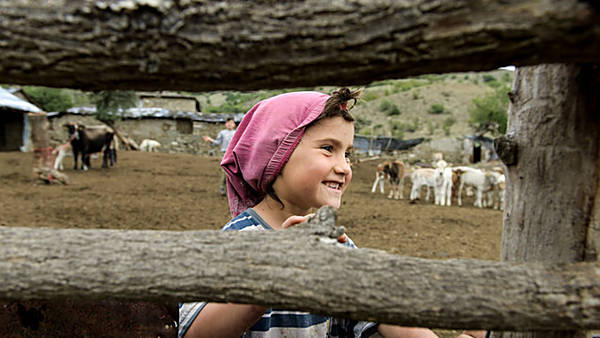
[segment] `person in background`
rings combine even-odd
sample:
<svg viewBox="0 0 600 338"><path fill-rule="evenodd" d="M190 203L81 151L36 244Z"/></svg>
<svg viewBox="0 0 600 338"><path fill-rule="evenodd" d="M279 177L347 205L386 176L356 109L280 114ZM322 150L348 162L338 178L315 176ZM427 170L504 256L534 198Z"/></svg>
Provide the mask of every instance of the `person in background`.
<svg viewBox="0 0 600 338"><path fill-rule="evenodd" d="M235 132L236 124L233 118L227 118L225 125L226 129L220 131L215 139L208 136L203 136L203 140L212 144L216 146L220 146L220 150L222 154L224 154ZM220 192L223 197L226 193L226 176L223 170L221 179Z"/></svg>

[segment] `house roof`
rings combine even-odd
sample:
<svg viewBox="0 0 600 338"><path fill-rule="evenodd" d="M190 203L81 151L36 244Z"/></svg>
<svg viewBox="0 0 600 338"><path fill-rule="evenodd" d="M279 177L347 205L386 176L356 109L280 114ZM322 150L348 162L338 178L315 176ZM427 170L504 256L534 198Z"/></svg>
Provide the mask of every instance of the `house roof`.
<svg viewBox="0 0 600 338"><path fill-rule="evenodd" d="M12 94L4 88L0 87L0 107L9 108L16 110L19 110L25 112L31 112L38 113L43 111L36 106Z"/></svg>
<svg viewBox="0 0 600 338"><path fill-rule="evenodd" d="M218 114L212 113L192 112L174 111L162 108L129 108L124 111L122 115L124 119L160 118L173 119L185 119L199 122L222 123L226 121L226 119L232 117L236 122L240 122L244 115L243 113L233 114ZM81 107L75 107L67 109L65 112L52 112L47 114L49 118L61 116L66 114L81 115L94 115L96 112L96 108L91 106L85 106Z"/></svg>

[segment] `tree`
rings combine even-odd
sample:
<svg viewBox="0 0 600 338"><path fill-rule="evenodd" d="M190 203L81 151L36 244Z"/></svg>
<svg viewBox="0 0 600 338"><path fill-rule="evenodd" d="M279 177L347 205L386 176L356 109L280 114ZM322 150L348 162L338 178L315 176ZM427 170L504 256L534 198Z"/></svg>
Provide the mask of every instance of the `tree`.
<svg viewBox="0 0 600 338"><path fill-rule="evenodd" d="M43 111L50 112L60 112L72 107L73 103L71 97L66 90L63 89L53 88L32 86L28 86L23 88L23 89L27 95L31 96L41 107Z"/></svg>
<svg viewBox="0 0 600 338"><path fill-rule="evenodd" d="M473 107L469 110L470 118L469 122L475 127L477 131L482 133L488 131L490 131L495 134L503 134L506 132L507 118L507 112L509 101L508 92L511 90L506 86L502 86L498 88L491 94L473 99Z"/></svg>
<svg viewBox="0 0 600 338"><path fill-rule="evenodd" d="M138 98L135 92L131 91L122 91L117 90L113 91L101 91L91 94L91 99L96 105L96 119L103 121L113 121L122 117L123 110L133 107L137 104Z"/></svg>

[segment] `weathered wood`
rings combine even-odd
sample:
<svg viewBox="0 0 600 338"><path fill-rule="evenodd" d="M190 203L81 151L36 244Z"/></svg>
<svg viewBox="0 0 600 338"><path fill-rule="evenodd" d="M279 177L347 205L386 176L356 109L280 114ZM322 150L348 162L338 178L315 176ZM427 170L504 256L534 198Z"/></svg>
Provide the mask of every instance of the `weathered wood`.
<svg viewBox="0 0 600 338"><path fill-rule="evenodd" d="M306 86L359 84L373 81L428 73L488 70L511 64L519 66L553 62L595 62L600 55L600 15L593 1L549 0L505 1L501 0L325 1L316 0L294 1L156 1L60 0L49 2L26 0L1 0L0 5L0 79L6 83L78 88L89 90L114 89L159 90L164 89L198 91L229 89L243 90Z"/></svg>
<svg viewBox="0 0 600 338"><path fill-rule="evenodd" d="M162 303L199 300L224 301L263 304L381 322L444 328L563 329L600 327L600 266L594 263L562 265L535 263L524 264L469 260L429 260L398 256L371 249L350 249L337 244L335 228L331 224L320 227L302 226L284 231L262 232L241 232L198 231L188 232L100 230L0 228L0 299L87 299L147 300Z"/></svg>
<svg viewBox="0 0 600 338"><path fill-rule="evenodd" d="M576 65L554 64L518 68L509 114L508 137L517 147L512 163L507 163L507 181L502 256L503 261L518 262L557 262L570 263L586 260L597 261L600 197L600 100L600 71L596 65ZM551 337L549 332L531 333L494 334L494 337ZM568 337L580 336L584 333L554 332L555 336ZM580 316L588 316L583 311Z"/></svg>
<svg viewBox="0 0 600 338"><path fill-rule="evenodd" d="M69 180L68 176L53 169L54 156L52 154L53 149L50 145L47 131L48 123L47 118L45 113L29 113L28 116L31 126L31 137L34 149L33 153L34 157L33 162L33 176L36 182L41 182L49 184L57 183L68 184Z"/></svg>

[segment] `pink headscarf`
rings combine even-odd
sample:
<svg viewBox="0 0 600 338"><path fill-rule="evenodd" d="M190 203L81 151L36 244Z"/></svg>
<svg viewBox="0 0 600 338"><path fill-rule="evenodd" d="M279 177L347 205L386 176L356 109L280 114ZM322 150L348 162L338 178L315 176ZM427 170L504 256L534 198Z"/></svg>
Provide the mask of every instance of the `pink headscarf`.
<svg viewBox="0 0 600 338"><path fill-rule="evenodd" d="M221 164L227 175L227 182L228 196L231 215L235 217L248 208L257 205L265 195L268 184L278 175L302 137L306 126L320 115L329 96L325 94L316 92L294 92L276 96L257 103L244 117L237 129L227 149Z"/></svg>

